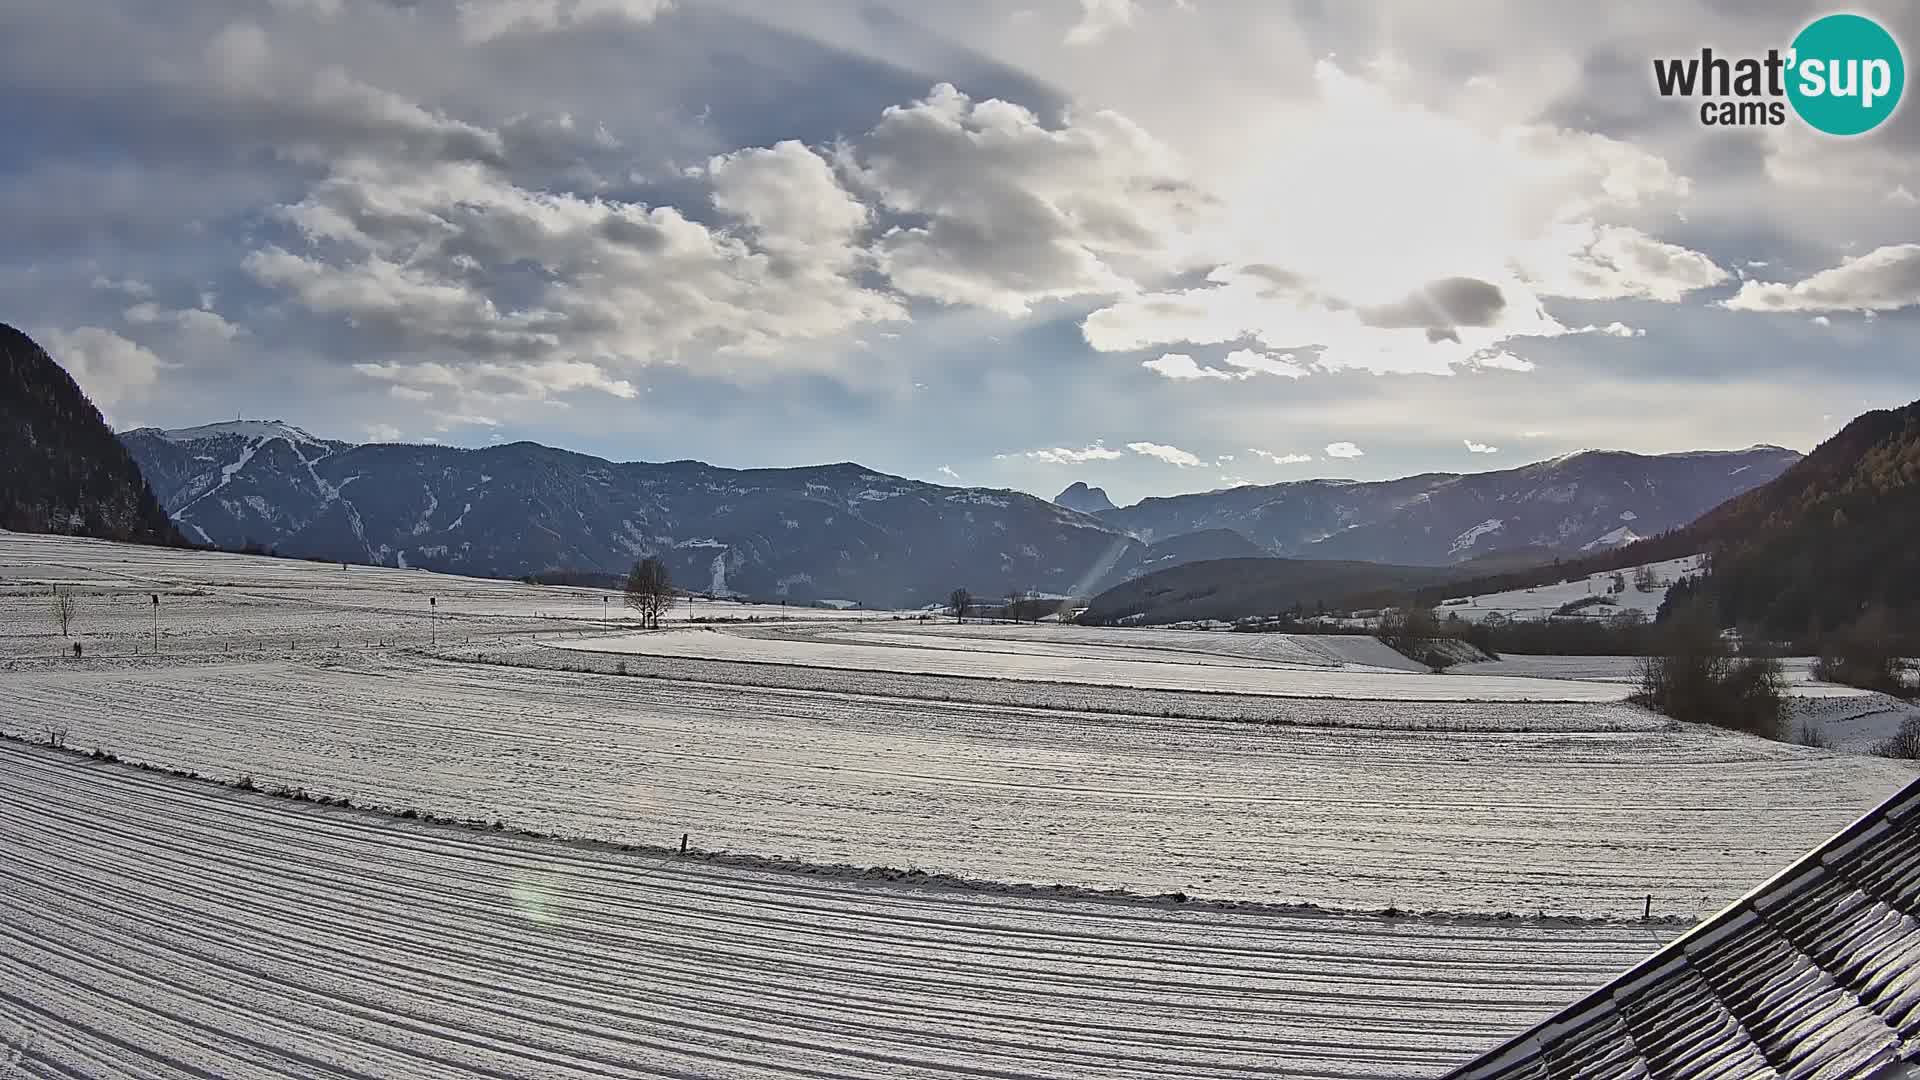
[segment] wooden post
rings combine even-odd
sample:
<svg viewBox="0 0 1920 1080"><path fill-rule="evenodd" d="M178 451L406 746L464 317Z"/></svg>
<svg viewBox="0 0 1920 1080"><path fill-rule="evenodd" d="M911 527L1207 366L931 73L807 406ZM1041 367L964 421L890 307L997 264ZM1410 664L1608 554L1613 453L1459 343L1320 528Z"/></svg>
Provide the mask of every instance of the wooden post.
<svg viewBox="0 0 1920 1080"><path fill-rule="evenodd" d="M1651 894L1648 894L1645 903L1645 909L1643 915L1643 919L1650 920L1651 912Z"/></svg>
<svg viewBox="0 0 1920 1080"><path fill-rule="evenodd" d="M687 852L688 848L689 834L683 833L680 844L679 850L679 854L684 856Z"/></svg>

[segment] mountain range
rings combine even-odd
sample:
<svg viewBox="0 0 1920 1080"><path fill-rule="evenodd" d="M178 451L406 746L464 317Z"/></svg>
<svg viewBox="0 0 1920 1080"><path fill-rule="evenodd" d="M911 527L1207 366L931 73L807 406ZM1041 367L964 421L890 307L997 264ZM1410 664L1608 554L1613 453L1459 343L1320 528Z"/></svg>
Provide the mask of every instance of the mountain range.
<svg viewBox="0 0 1920 1080"><path fill-rule="evenodd" d="M1685 525L1710 508L1780 475L1802 455L1774 445L1741 450L1649 455L1615 451L1585 451L1511 469L1472 474L1432 473L1379 482L1319 479L1151 499L1096 515L1103 521L1147 542L1201 529L1230 529L1249 539L1266 554L1303 558L1441 566L1528 548L1536 561L1617 547Z"/></svg>
<svg viewBox="0 0 1920 1080"><path fill-rule="evenodd" d="M120 436L189 540L225 547L256 545L285 554L492 576L562 573L611 581L644 554L663 557L677 582L702 591L799 602L856 600L869 606L906 607L937 603L958 585L986 598L1024 590L1085 597L1146 573L1199 560L1277 555L1445 566L1516 546L1555 552L1628 542L1646 529L1670 528L1778 472L1798 456L1778 448L1660 456L1592 452L1494 474L1429 474L1388 482L1314 481L1178 496L1115 509L1102 491L1078 485L1061 494L1094 514L1008 490L947 487L880 473L851 463L800 468L733 470L696 462L620 463L525 442L481 449L328 441L279 421L238 421L180 430L136 429Z"/></svg>

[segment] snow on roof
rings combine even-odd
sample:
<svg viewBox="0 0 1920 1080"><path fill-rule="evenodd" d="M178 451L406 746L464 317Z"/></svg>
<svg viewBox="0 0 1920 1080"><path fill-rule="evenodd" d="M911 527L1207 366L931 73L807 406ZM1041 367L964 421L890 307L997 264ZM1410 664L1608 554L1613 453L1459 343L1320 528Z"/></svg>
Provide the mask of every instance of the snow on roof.
<svg viewBox="0 0 1920 1080"><path fill-rule="evenodd" d="M1920 781L1916 781L1829 841L1598 991L1451 1074L1447 1080L1539 1080L1567 1076L1869 1076L1892 1064L1920 1059L1920 925L1912 916L1920 902Z"/></svg>

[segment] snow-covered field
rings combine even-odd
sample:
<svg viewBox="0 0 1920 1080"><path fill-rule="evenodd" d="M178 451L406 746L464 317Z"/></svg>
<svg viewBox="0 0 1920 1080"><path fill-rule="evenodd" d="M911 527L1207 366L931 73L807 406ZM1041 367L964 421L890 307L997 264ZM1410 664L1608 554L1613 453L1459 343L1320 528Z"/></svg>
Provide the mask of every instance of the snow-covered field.
<svg viewBox="0 0 1920 1080"><path fill-rule="evenodd" d="M1477 622L1494 615L1517 620L1546 619L1564 605L1597 597L1609 599L1612 604L1595 604L1580 610L1579 617L1600 618L1635 610L1652 619L1673 583L1698 574L1702 557L1695 555L1648 565L1654 574L1655 587L1643 592L1635 586L1636 567L1619 571L1626 587L1621 593L1610 592L1615 574L1610 572L1592 574L1553 585L1449 599L1435 610L1442 617L1455 614L1464 621Z"/></svg>
<svg viewBox="0 0 1920 1080"><path fill-rule="evenodd" d="M823 862L912 867L985 879L1322 904L1342 908L1627 915L1651 892L1658 911L1690 915L1725 900L1822 839L1914 773L1897 763L1812 751L1727 734L1635 724L1642 712L1623 705L1506 706L1506 730L1448 731L1445 719L1497 706L1392 702L1299 702L1298 724L1273 726L877 698L855 693L779 690L401 658L330 666L278 661L135 671L16 673L0 679L0 715L16 735L64 724L71 747L103 747L122 757L400 808L413 807L553 833L656 843L690 832L697 846Z"/></svg>
<svg viewBox="0 0 1920 1080"><path fill-rule="evenodd" d="M1160 1080L1274 1073L1332 1078L1433 1076L1552 1011L1646 952L1669 927L1385 918L1020 897L771 872L399 821L249 795L0 744L0 1076L464 1078L686 1077L947 1080L960 1077Z"/></svg>
<svg viewBox="0 0 1920 1080"><path fill-rule="evenodd" d="M807 609L808 621L608 634L606 594L428 574L0 535L0 732L231 780L613 844L670 845L690 833L694 858L445 827L252 795L6 743L0 751L0 1079L16 1049L27 1075L185 1076L1174 1077L1256 1072L1333 1077L1434 1075L1537 1019L1824 839L1914 776L1914 766L1673 724L1620 700L1628 688L1600 661L1432 676L1368 639L941 623ZM84 659L60 659L46 599L54 582L78 585ZM972 881L967 890L872 879L872 866L920 870ZM160 656L139 655L151 630L150 592L162 593ZM1675 922L1579 922L1638 918L1647 897ZM1406 920L1363 914L1389 908L1453 915ZM1219 905L1144 899L1177 892Z"/></svg>
<svg viewBox="0 0 1920 1080"><path fill-rule="evenodd" d="M633 624L620 593L596 589L548 586L384 568L164 549L0 531L0 658L44 658L60 654L75 640L96 657L151 654L156 623L151 596L160 595L157 626L161 654L188 656L275 652L308 653L326 648L524 639L606 632ZM896 613L792 607L701 599L672 609L669 621L890 620ZM50 615L50 592L55 587L74 590L77 610L69 638L60 638Z"/></svg>
<svg viewBox="0 0 1920 1080"><path fill-rule="evenodd" d="M555 647L576 651L795 665L818 668L1277 696L1419 701L1620 701L1628 691L1618 684L1489 676L1471 679L1392 667L1345 663L1329 657L1256 663L1239 656L1190 652L1153 654L1148 648L1067 643L1057 646L1027 638L995 642L949 634L914 635L910 629L860 635L784 632L773 628L746 630L715 628L556 640ZM1300 649L1334 638L1303 637L1271 644ZM1195 646L1224 639L1224 635L1190 631ZM1134 631L1105 631L1116 640ZM1379 654L1390 651L1368 640Z"/></svg>
<svg viewBox="0 0 1920 1080"><path fill-rule="evenodd" d="M1639 658L1628 656L1529 656L1510 654L1499 660L1463 666L1458 670L1465 674L1548 679L1635 684L1639 677ZM1857 698L1869 696L1871 692L1845 685L1815 681L1812 676L1813 657L1783 658L1781 665L1788 691L1794 698Z"/></svg>

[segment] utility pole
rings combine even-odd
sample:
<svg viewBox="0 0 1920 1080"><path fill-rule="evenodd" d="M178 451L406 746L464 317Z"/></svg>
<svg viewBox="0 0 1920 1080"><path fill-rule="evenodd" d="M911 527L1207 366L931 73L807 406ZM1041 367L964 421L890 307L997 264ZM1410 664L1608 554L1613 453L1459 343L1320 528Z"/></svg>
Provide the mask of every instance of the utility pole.
<svg viewBox="0 0 1920 1080"><path fill-rule="evenodd" d="M158 633L157 622L160 599L157 593L153 593L151 597L153 616L153 644L154 654L158 656Z"/></svg>

